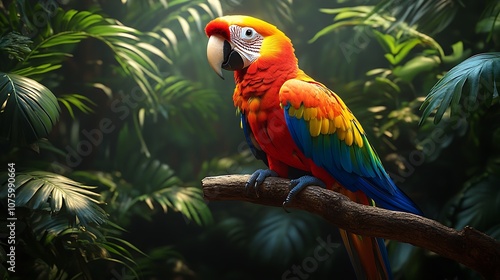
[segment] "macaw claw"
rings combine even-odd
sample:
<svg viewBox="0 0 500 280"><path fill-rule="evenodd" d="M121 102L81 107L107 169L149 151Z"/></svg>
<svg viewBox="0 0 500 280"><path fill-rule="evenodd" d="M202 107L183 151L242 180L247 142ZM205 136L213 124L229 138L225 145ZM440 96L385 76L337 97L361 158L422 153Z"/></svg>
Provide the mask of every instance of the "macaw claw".
<svg viewBox="0 0 500 280"><path fill-rule="evenodd" d="M251 176L245 185L245 187L248 193L248 190L251 185L252 186L254 190L257 197L259 197L259 195L257 191L257 187L262 184L267 177L278 177L278 175L275 171L268 169L257 169Z"/></svg>
<svg viewBox="0 0 500 280"><path fill-rule="evenodd" d="M297 178L299 179L294 179L290 181L290 190L284 202L283 203L283 208L286 212L290 212L286 209L286 207L295 196L301 191L308 186L319 186L323 188L327 188L324 182L317 178L312 176L306 175L304 176Z"/></svg>

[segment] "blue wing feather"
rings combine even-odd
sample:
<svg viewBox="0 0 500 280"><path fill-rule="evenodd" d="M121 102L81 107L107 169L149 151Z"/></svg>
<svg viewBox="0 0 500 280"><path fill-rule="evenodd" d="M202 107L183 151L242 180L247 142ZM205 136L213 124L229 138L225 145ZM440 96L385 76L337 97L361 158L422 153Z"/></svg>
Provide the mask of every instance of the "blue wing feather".
<svg viewBox="0 0 500 280"><path fill-rule="evenodd" d="M340 156L342 166L345 171L351 173L353 172L352 167L352 161L350 155L350 147L346 145L343 143L341 143L340 148L341 146L340 153L341 151ZM322 137L324 136L320 136L318 137Z"/></svg>
<svg viewBox="0 0 500 280"><path fill-rule="evenodd" d="M256 158L261 160L268 166L267 156L265 152L259 147L254 144L257 141L252 141L253 136L251 131L247 120L245 115L241 112L241 125L244 133L245 139L252 153L255 157Z"/></svg>
<svg viewBox="0 0 500 280"><path fill-rule="evenodd" d="M364 134L362 134L363 148L353 144L348 146L345 141L340 140L337 133L325 134L320 134L317 136L311 136L309 129L309 122L303 118L299 118L289 113L291 102L286 103L282 100L286 122L289 130L296 144L306 157L311 158L319 166L324 168L343 186L354 192L360 190L375 201L376 205L392 210L403 211L422 215L422 213L406 194L398 188L396 186L383 167ZM351 125L355 129L359 129L355 122Z"/></svg>

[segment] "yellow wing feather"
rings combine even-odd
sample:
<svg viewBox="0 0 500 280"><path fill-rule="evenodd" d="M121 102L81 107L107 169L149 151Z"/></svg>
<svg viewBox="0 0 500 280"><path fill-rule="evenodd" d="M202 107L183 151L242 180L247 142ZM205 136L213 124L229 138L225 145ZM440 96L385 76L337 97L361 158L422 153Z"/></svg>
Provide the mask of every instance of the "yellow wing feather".
<svg viewBox="0 0 500 280"><path fill-rule="evenodd" d="M364 131L361 126L352 113L346 106L344 102L333 92L320 83L308 81L296 80L288 80L282 87L280 93L280 101L282 107L287 106L283 102L291 103L288 114L300 119L302 118L308 122L309 130L310 135L314 137L324 134L323 135L337 133L339 139L344 141L348 146L355 145L361 148L364 144L363 137ZM300 95L300 98L309 97L305 99L299 99L295 92L307 90L307 95Z"/></svg>

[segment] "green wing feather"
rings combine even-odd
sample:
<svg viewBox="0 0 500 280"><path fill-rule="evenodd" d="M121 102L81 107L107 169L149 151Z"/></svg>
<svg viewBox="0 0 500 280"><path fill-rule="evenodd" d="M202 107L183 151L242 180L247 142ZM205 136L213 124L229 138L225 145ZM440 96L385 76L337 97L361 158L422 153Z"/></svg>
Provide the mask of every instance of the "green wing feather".
<svg viewBox="0 0 500 280"><path fill-rule="evenodd" d="M363 192L380 206L389 209L414 213L421 213L414 203L400 190L396 186L385 170L378 156L368 140L361 125L344 103L335 93L319 83L309 80L292 79L285 82L280 91L280 103L284 110L285 117L289 131L299 149L318 166L325 169L333 178L346 188L354 192L359 190Z"/></svg>

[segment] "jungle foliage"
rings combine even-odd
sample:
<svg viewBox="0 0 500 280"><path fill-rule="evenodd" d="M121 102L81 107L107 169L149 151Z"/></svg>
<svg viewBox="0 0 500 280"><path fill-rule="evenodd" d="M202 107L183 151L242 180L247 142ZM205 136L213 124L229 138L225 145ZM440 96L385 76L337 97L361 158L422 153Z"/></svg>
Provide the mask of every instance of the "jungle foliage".
<svg viewBox="0 0 500 280"><path fill-rule="evenodd" d="M235 202L205 203L199 185L204 176L251 172L263 165L254 159L245 143L231 100L234 83L229 79L223 81L213 74L206 60L204 26L210 19L225 14L249 14L274 23L292 39L302 69L337 92L357 116L393 179L422 209L426 216L458 230L468 224L500 240L500 110L498 88L500 81L500 4L496 1L422 0L345 1L240 0L56 1L0 0L0 161L1 233L7 237L9 163L15 163L16 273L7 272L7 241L0 241L0 274L11 279L278 279L295 265L300 266L326 240L341 243L336 229L314 215ZM454 262L406 244L389 241L389 253L396 279L474 279L478 275ZM341 244L309 275L307 279L352 278L354 274Z"/></svg>

